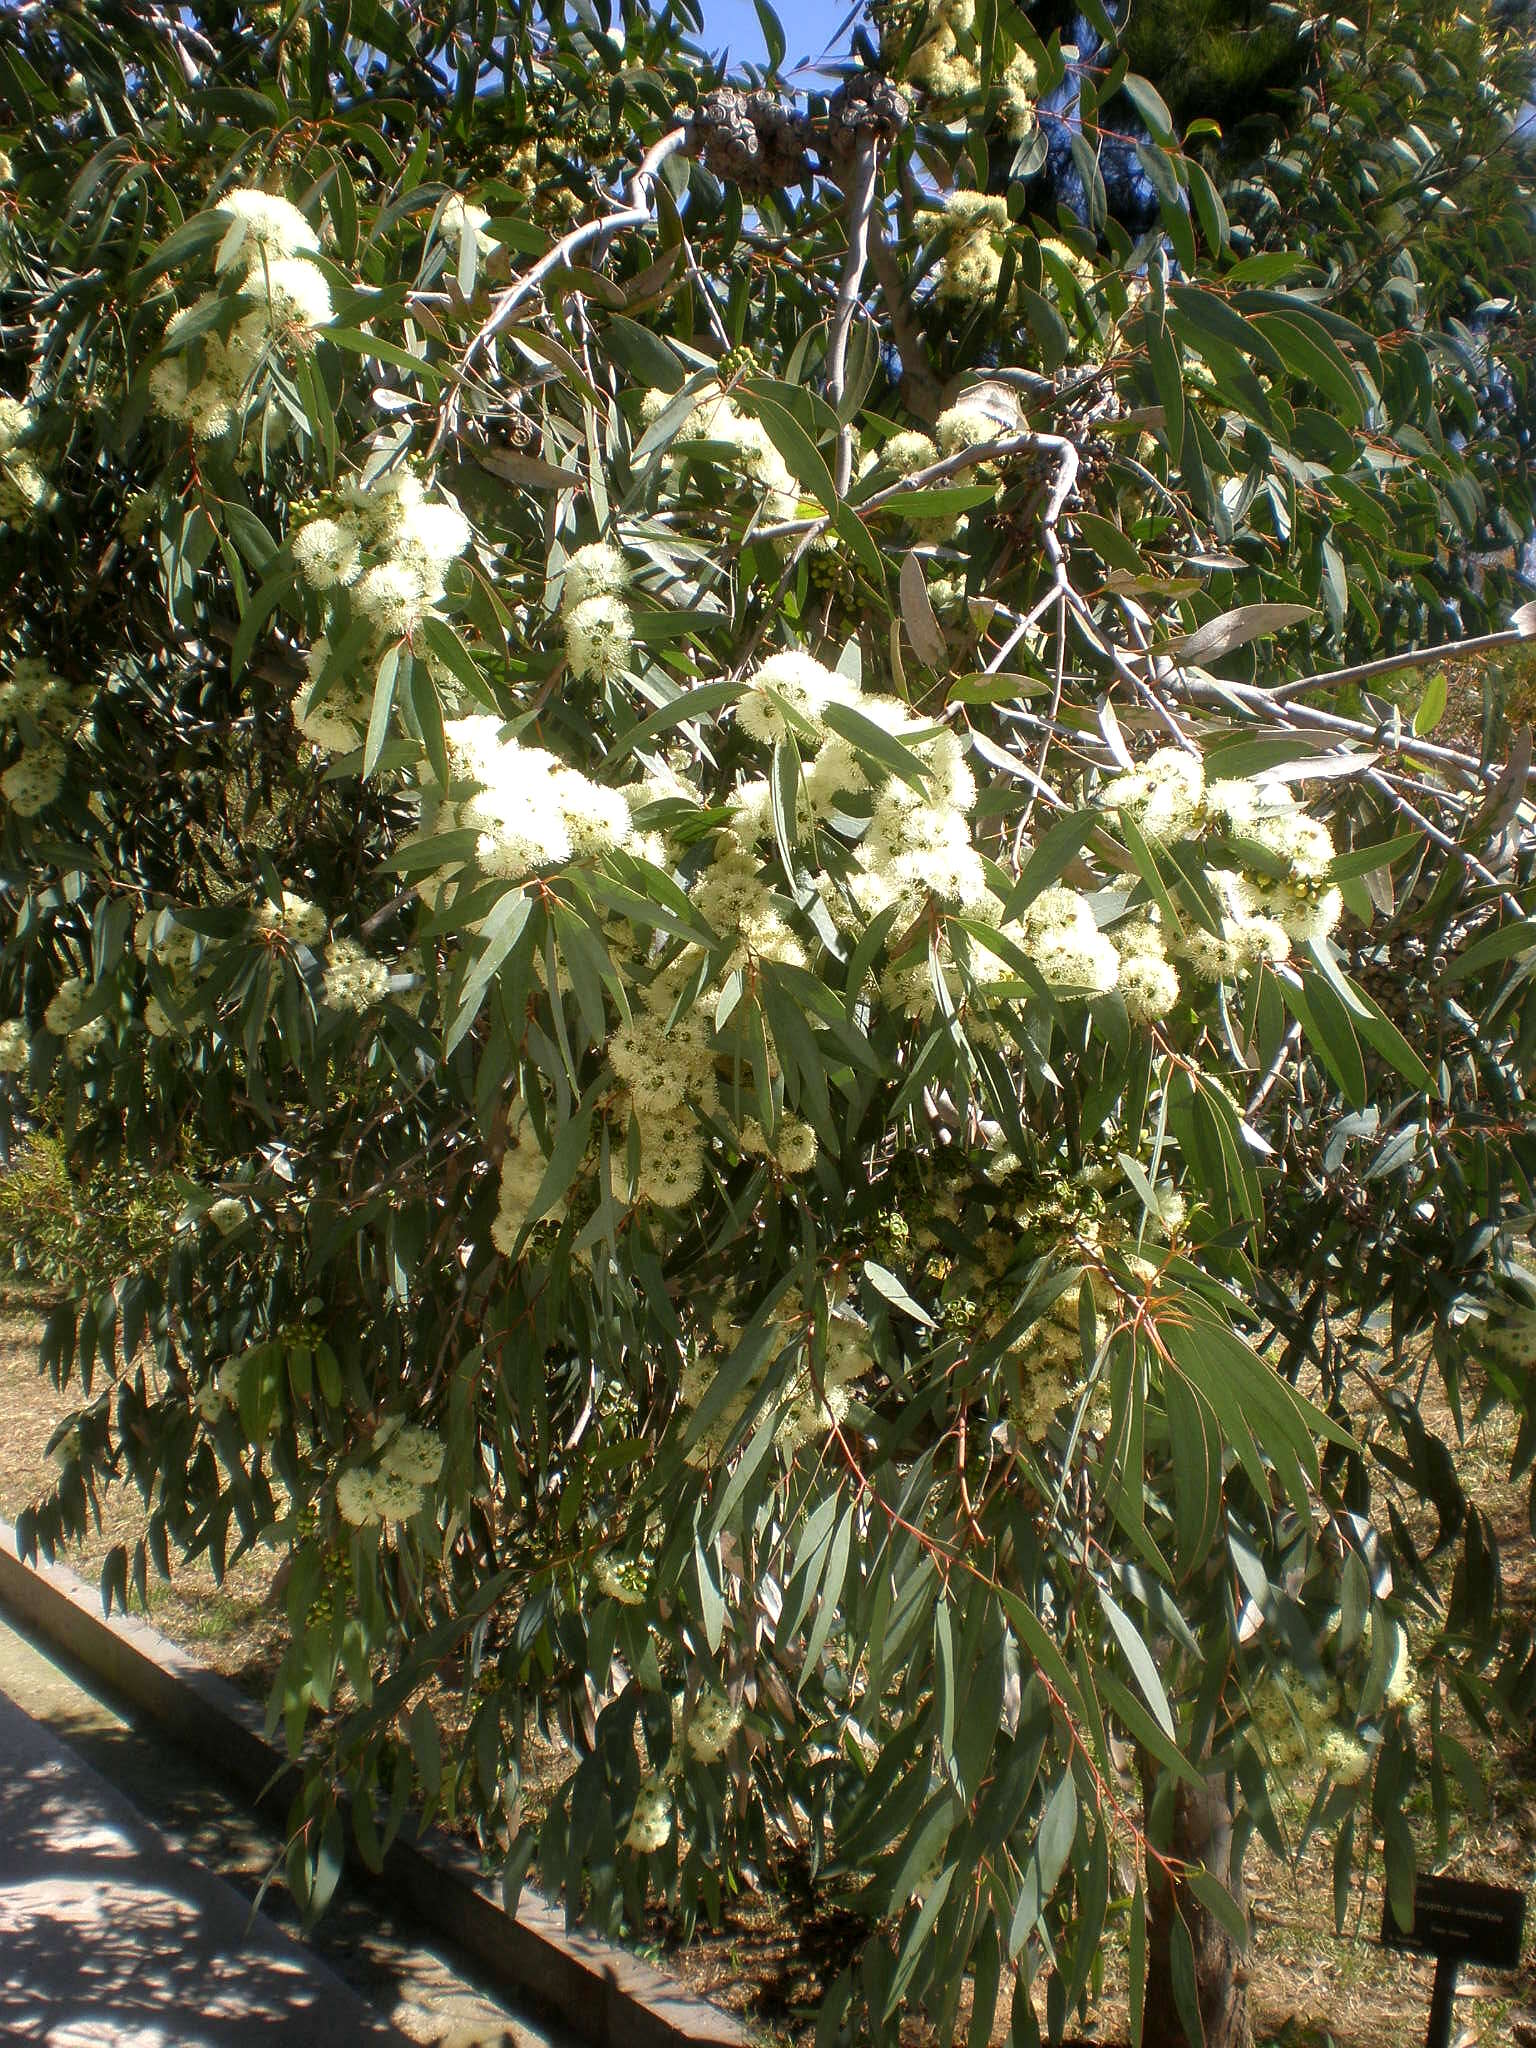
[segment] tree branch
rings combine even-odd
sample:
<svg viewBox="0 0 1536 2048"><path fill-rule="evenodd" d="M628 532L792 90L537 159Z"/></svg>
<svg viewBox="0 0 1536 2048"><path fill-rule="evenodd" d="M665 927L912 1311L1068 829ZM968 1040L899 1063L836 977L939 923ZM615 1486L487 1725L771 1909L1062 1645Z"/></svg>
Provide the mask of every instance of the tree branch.
<svg viewBox="0 0 1536 2048"><path fill-rule="evenodd" d="M900 391L904 403L915 416L931 424L942 408L942 387L929 362L926 345L905 292L895 257L886 239L883 221L877 210L871 222L870 264L884 299L891 332L902 367Z"/></svg>
<svg viewBox="0 0 1536 2048"><path fill-rule="evenodd" d="M848 194L848 244L830 336L827 358L825 397L835 411L840 410L846 388L846 357L853 316L856 309L869 248L871 222L878 182L878 141L872 132L861 138ZM840 423L835 474L835 488L839 498L846 494L852 473L854 437L851 422Z"/></svg>
<svg viewBox="0 0 1536 2048"><path fill-rule="evenodd" d="M1429 742L1386 724L1378 725L1295 703L1275 704L1274 692L1259 686L1233 682L1198 681L1178 670L1172 661L1156 663L1158 683L1184 699L1218 705L1230 711L1235 707L1260 720L1267 709L1278 714L1277 723L1294 724L1358 739L1382 751L1441 763L1472 779L1487 782L1496 779L1496 771L1466 753Z"/></svg>
<svg viewBox="0 0 1536 2048"><path fill-rule="evenodd" d="M626 230L648 226L652 217L652 191L664 162L690 145L691 129L680 125L652 144L630 182L626 204L570 230L524 273L498 293L491 312L467 346L457 368L457 383L461 386L474 359L512 321L520 306L537 293L544 279L567 263L578 250L595 241L603 241ZM444 404L427 456L436 455L448 433L457 405L457 392L451 391Z"/></svg>
<svg viewBox="0 0 1536 2048"><path fill-rule="evenodd" d="M1429 666L1447 659L1465 657L1501 647L1516 645L1536 634L1536 604L1527 604L1514 614L1515 623L1508 629L1378 658L1358 665L1293 679L1269 689L1268 694L1274 700L1288 699L1307 690L1352 683L1416 667Z"/></svg>
<svg viewBox="0 0 1536 2048"><path fill-rule="evenodd" d="M1405 797L1386 776L1373 769L1366 769L1364 776L1366 782L1387 798L1394 808L1414 826L1422 831L1444 852L1459 863L1468 874L1490 886L1497 892L1502 905L1517 922L1524 921L1527 911L1498 876L1464 846L1443 831Z"/></svg>

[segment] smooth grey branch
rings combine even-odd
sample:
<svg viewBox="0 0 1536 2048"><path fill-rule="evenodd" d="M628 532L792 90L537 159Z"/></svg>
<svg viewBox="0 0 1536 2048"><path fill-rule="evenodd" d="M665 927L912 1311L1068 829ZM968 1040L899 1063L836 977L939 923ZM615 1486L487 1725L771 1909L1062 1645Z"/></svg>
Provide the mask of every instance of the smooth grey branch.
<svg viewBox="0 0 1536 2048"><path fill-rule="evenodd" d="M1522 642L1536 633L1536 605L1526 605L1515 614L1516 624L1503 630L1386 656L1362 664L1290 680L1270 689L1268 694L1276 699L1288 699L1307 690L1357 682L1415 667L1428 666L1452 657L1462 657Z"/></svg>
<svg viewBox="0 0 1536 2048"><path fill-rule="evenodd" d="M457 366L456 384L462 384L475 357L511 322L520 307L537 292L543 280L589 243L606 240L623 231L646 227L652 219L652 192L663 163L690 144L691 130L680 126L660 138L646 154L630 182L625 204L569 231L520 277L498 292L492 310L466 348ZM458 400L451 390L444 404L428 455L435 455L445 437Z"/></svg>
<svg viewBox="0 0 1536 2048"><path fill-rule="evenodd" d="M860 138L848 196L848 246L831 328L827 357L825 397L834 410L840 409L845 394L847 350L854 312L857 308L869 247L870 225L878 184L878 138L871 132ZM839 427L835 477L836 495L844 497L851 481L854 439L851 423L843 422Z"/></svg>
<svg viewBox="0 0 1536 2048"><path fill-rule="evenodd" d="M1528 913L1498 876L1464 846L1444 832L1402 794L1386 776L1375 770L1367 769L1364 779L1390 802L1399 813L1429 837L1440 849L1457 860L1469 874L1493 887L1498 893L1501 904L1517 922L1523 921Z"/></svg>

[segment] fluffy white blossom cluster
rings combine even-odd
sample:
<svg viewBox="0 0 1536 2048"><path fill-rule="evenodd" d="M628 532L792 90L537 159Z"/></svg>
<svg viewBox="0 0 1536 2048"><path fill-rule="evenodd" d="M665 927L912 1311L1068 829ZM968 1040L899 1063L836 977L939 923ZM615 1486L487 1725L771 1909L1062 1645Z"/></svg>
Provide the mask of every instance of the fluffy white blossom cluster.
<svg viewBox="0 0 1536 2048"><path fill-rule="evenodd" d="M818 1143L814 1129L798 1117L786 1116L780 1119L776 1132L770 1136L756 1118L746 1118L740 1129L740 1142L743 1153L772 1158L779 1171L787 1177L797 1177L809 1171L817 1155Z"/></svg>
<svg viewBox="0 0 1536 2048"><path fill-rule="evenodd" d="M621 551L606 542L596 542L577 549L565 561L561 591L560 608L570 672L578 680L613 681L626 669L634 641L634 619L622 595L630 583L630 570Z"/></svg>
<svg viewBox="0 0 1536 2048"><path fill-rule="evenodd" d="M255 264L317 254L320 246L316 233L303 212L283 196L251 188L235 188L217 198L216 209L230 217L230 224L216 252L215 269L223 273L238 264L245 270Z"/></svg>
<svg viewBox="0 0 1536 2048"><path fill-rule="evenodd" d="M707 1024L694 1012L681 1016L667 1028L677 989L676 977L664 974L638 992L632 1018L610 1038L607 1057L621 1084L609 1109L613 1132L610 1166L614 1192L622 1200L649 1201L666 1208L682 1207L698 1193L705 1179L706 1142L695 1113L716 1116L721 1106ZM632 1126L638 1141L638 1157L631 1180L629 1135Z"/></svg>
<svg viewBox="0 0 1536 2048"><path fill-rule="evenodd" d="M1096 281L1097 273L1091 259L1058 237L1042 236L1037 239L1042 256L1051 259L1065 270L1082 286L1089 286ZM1050 274L1050 263L1046 268L1046 289L1048 295L1055 296L1055 284Z"/></svg>
<svg viewBox="0 0 1536 2048"><path fill-rule="evenodd" d="M659 1778L647 1779L640 1789L624 1838L624 1845L640 1854L654 1853L665 1846L672 1832L672 1801L664 1781Z"/></svg>
<svg viewBox="0 0 1536 2048"><path fill-rule="evenodd" d="M688 1462L701 1469L713 1467L771 1378L775 1383L773 1399L774 1441L787 1456L803 1444L819 1440L846 1419L851 1405L853 1384L874 1366L867 1331L848 1314L834 1313L827 1334L825 1363L819 1375L813 1375L804 1344L808 1317L801 1291L791 1288L780 1299L774 1311L772 1340L751 1378L687 1450ZM743 1330L725 1307L716 1308L684 1371L679 1391L680 1407L690 1413L704 1400L721 1366L738 1344ZM791 1362L786 1374L779 1362L789 1355Z"/></svg>
<svg viewBox="0 0 1536 2048"><path fill-rule="evenodd" d="M392 1477L382 1471L351 1467L337 1477L335 1489L337 1510L343 1520L354 1527L366 1527L378 1523L410 1520L418 1511L425 1498L424 1489L410 1481Z"/></svg>
<svg viewBox="0 0 1536 2048"><path fill-rule="evenodd" d="M421 479L411 469L398 465L375 476L349 481L343 488L336 513L308 520L294 530L291 545L294 561L306 583L320 593L350 589L352 609L367 619L382 638L397 638L412 631L444 594L447 568L467 550L473 534L458 506L444 496L429 497Z"/></svg>
<svg viewBox="0 0 1536 2048"><path fill-rule="evenodd" d="M799 830L827 828L838 818L843 832L863 813L869 824L848 850L853 862L844 893L828 903L831 913L845 923L860 924L890 911L893 935L903 935L933 904L944 911L996 921L985 863L973 846L968 814L976 802L975 784L955 734L919 720L896 698L860 691L855 683L798 652L771 655L748 680L736 714L743 731L766 745L792 732L806 760L797 801ZM755 870L758 845L773 837L771 791L766 779L742 781L734 797L731 834L742 850L733 856L728 844L693 895L715 929L735 929L743 940L726 969L753 957L806 965L803 948ZM868 758L826 721L829 710L843 705L907 749L918 772L915 785L894 774L880 781ZM933 995L925 958L893 967L883 987L888 1000L916 1015L931 1014Z"/></svg>
<svg viewBox="0 0 1536 2048"><path fill-rule="evenodd" d="M313 948L324 940L328 927L326 912L311 900L284 888L280 901L268 901L259 906L258 921L264 928L275 931L291 944Z"/></svg>
<svg viewBox="0 0 1536 2048"><path fill-rule="evenodd" d="M324 273L309 257L319 253L319 240L302 211L281 196L243 187L221 195L214 205L231 220L214 259L217 273L228 274L235 288L226 308L219 295L209 294L173 316L165 331L164 353L148 375L150 400L158 412L189 427L196 440L219 438L236 425L256 376L271 352L287 358L311 350L318 333L335 319L332 295Z"/></svg>
<svg viewBox="0 0 1536 2048"><path fill-rule="evenodd" d="M215 440L230 432L237 420L256 365L211 329L201 336L202 372L195 374L185 347L163 357L151 370L148 382L149 397L157 412L189 427L196 440ZM185 334L189 313L174 316L165 333L167 347Z"/></svg>
<svg viewBox="0 0 1536 2048"><path fill-rule="evenodd" d="M65 1041L65 1056L73 1066L81 1066L90 1054L109 1037L110 1027L106 1017L98 1016L87 1021L69 1033Z"/></svg>
<svg viewBox="0 0 1536 2048"><path fill-rule="evenodd" d="M443 494L430 495L420 476L400 463L381 472L347 481L332 510L296 526L289 542L295 565L307 586L330 599L330 630L316 639L306 659L307 681L294 696L293 711L296 727L311 744L327 752L350 752L360 744L371 715L374 673L387 645L414 634L445 595L448 569L470 546L473 531L459 507ZM365 623L367 644L357 656L357 669L341 669L334 656L353 621ZM452 691L451 679L430 654L417 649L437 683Z"/></svg>
<svg viewBox="0 0 1536 2048"><path fill-rule="evenodd" d="M1028 907L1018 930L1019 944L1050 987L1102 995L1115 987L1119 978L1119 957L1115 945L1100 929L1088 900L1076 890L1058 886L1045 889Z"/></svg>
<svg viewBox="0 0 1536 2048"><path fill-rule="evenodd" d="M21 657L13 662L8 672L0 679L0 724L16 725L25 720L55 734L69 731L75 724L81 707L89 702L94 692L87 686L74 685L52 671L45 661L36 657Z"/></svg>
<svg viewBox="0 0 1536 2048"><path fill-rule="evenodd" d="M1249 1718L1267 1767L1284 1783L1323 1769L1339 1783L1354 1784L1363 1779L1370 1767L1370 1755L1356 1733L1353 1718L1340 1721L1344 1695L1336 1681L1328 1677L1319 1686L1308 1682L1295 1665L1288 1662L1262 1676L1253 1689Z"/></svg>
<svg viewBox="0 0 1536 2048"><path fill-rule="evenodd" d="M64 787L67 764L66 750L56 741L44 739L24 748L17 758L0 776L0 790L11 809L21 816L36 816L56 800Z"/></svg>
<svg viewBox="0 0 1536 2048"><path fill-rule="evenodd" d="M941 905L997 930L997 949L972 943L963 973L947 931L895 959L881 978L881 992L889 1004L926 1023L937 1013L940 1000L934 977L934 964L942 972L948 1003L960 1012L988 994L1018 996L1028 987L1018 979L1017 961L1026 962L1055 995L1092 997L1110 993L1120 982L1120 957L1114 942L1101 930L1089 899L1073 889L1055 886L1042 892L1019 919L1001 922L1001 902L990 889L984 866L974 854L978 871L976 892L957 901L932 892ZM982 1039L996 1036L984 1016L973 1016L972 1029ZM1148 1014L1137 1007L1136 1021L1148 1021Z"/></svg>
<svg viewBox="0 0 1536 2048"><path fill-rule="evenodd" d="M238 1197L224 1196L215 1200L204 1213L204 1219L223 1236L228 1236L245 1224L249 1213L245 1202Z"/></svg>
<svg viewBox="0 0 1536 2048"><path fill-rule="evenodd" d="M1393 1624L1393 1660L1383 1689L1383 1706L1387 1709L1406 1709L1411 1723L1422 1708L1417 1681L1417 1674L1407 1632L1400 1624ZM1363 1649L1369 1650L1373 1623L1368 1616L1362 1642Z"/></svg>
<svg viewBox="0 0 1536 2048"><path fill-rule="evenodd" d="M902 429L866 453L861 462L861 475L867 476L877 467L900 478L913 477L941 461L937 442L921 429ZM906 514L914 538L919 544L938 545L954 537L960 523L960 514ZM933 488L942 488L944 481L969 481L963 478L943 480Z"/></svg>
<svg viewBox="0 0 1536 2048"><path fill-rule="evenodd" d="M338 1476L335 1487L337 1510L344 1521L356 1527L411 1519L425 1504L428 1489L441 1473L444 1453L441 1440L434 1431L419 1425L399 1426L393 1417L376 1435L374 1460L370 1465L350 1467Z"/></svg>
<svg viewBox="0 0 1536 2048"><path fill-rule="evenodd" d="M391 1417L375 1432L374 1447L380 1470L391 1477L424 1487L435 1482L441 1475L445 1454L444 1446L438 1433L423 1425L404 1423L399 1417Z"/></svg>
<svg viewBox="0 0 1536 2048"><path fill-rule="evenodd" d="M1372 1752L1361 1734L1359 1682L1370 1661L1374 1619L1367 1613L1358 1643L1350 1657L1339 1657L1337 1643L1341 1616L1335 1611L1318 1646L1325 1668L1321 1679L1310 1680L1289 1660L1263 1673L1254 1687L1249 1703L1251 1728L1268 1771L1290 1790L1303 1792L1320 1770L1340 1785L1361 1783L1371 1768ZM1414 1664L1406 1631L1396 1622L1390 1623L1393 1658L1380 1701L1380 1712L1403 1710L1412 1723L1420 1712Z"/></svg>
<svg viewBox="0 0 1536 2048"><path fill-rule="evenodd" d="M877 461L903 476L910 476L938 462L940 458L937 445L927 433L920 429L903 429L888 437L868 459L869 467Z"/></svg>
<svg viewBox="0 0 1536 2048"><path fill-rule="evenodd" d="M30 1042L24 1019L14 1018L0 1021L0 1073L20 1073L26 1071L29 1061Z"/></svg>
<svg viewBox="0 0 1536 2048"><path fill-rule="evenodd" d="M1114 929L1113 941L1119 962L1116 986L1132 1022L1149 1025L1165 1017L1181 995L1177 971L1167 956L1159 914L1154 905L1139 916L1131 918Z"/></svg>
<svg viewBox="0 0 1536 2048"><path fill-rule="evenodd" d="M1224 980L1264 962L1278 963L1289 957L1290 933L1280 921L1267 915L1243 876L1226 872L1211 872L1207 875L1221 905L1221 928L1216 934L1193 924L1186 925L1182 936L1173 942L1176 954L1202 979Z"/></svg>
<svg viewBox="0 0 1536 2048"><path fill-rule="evenodd" d="M851 704L859 695L857 686L809 656L794 650L768 656L747 680L736 714L743 731L767 746L797 730L804 736L804 726L812 727L812 743L825 712L833 703ZM797 728L785 709L803 723Z"/></svg>
<svg viewBox="0 0 1536 2048"><path fill-rule="evenodd" d="M1204 769L1199 755L1172 747L1155 753L1143 767L1110 780L1100 793L1104 805L1131 815L1145 837L1158 844L1168 844L1189 834L1201 824L1204 792Z"/></svg>
<svg viewBox="0 0 1536 2048"><path fill-rule="evenodd" d="M168 976L179 998L190 994L195 980L213 968L212 954L205 941L187 927L176 922L171 912L147 910L134 922L133 945L137 957L146 965L152 960ZM152 1036L162 1038L173 1035L181 1029L154 994L146 998L143 1022Z"/></svg>
<svg viewBox="0 0 1536 2048"><path fill-rule="evenodd" d="M980 93L983 83L975 34L977 0L934 0L926 15L927 32L911 56L907 74L937 99L963 99ZM1035 127L1039 79L1036 65L1024 50L1016 48L1009 56L997 82L1008 139L1018 142L1027 138Z"/></svg>
<svg viewBox="0 0 1536 2048"><path fill-rule="evenodd" d="M793 519L799 512L799 490L791 470L759 419L744 412L729 393L721 392L702 395L672 438L669 466L674 472L685 459L688 448L706 443L710 452L718 451L720 460L741 471L752 484L765 492L764 515L770 521ZM647 391L641 405L641 420L647 426L672 404L672 393Z"/></svg>
<svg viewBox="0 0 1536 2048"><path fill-rule="evenodd" d="M460 508L442 495L429 498L420 477L401 465L374 478L348 484L343 497L373 564L359 576L352 592L352 603L386 639L411 632L444 594L447 569L468 549L473 534Z"/></svg>
<svg viewBox="0 0 1536 2048"><path fill-rule="evenodd" d="M44 1025L54 1036L62 1038L76 1028L91 1000L92 984L85 976L73 976L60 982L44 1011Z"/></svg>
<svg viewBox="0 0 1536 2048"><path fill-rule="evenodd" d="M1099 795L1104 806L1131 817L1147 840L1160 846L1189 838L1200 843L1209 882L1222 910L1219 930L1206 930L1190 920L1179 935L1168 935L1167 948L1203 979L1226 979L1262 961L1284 961L1294 944L1327 938L1344 913L1341 891L1328 880L1335 851L1327 827L1299 807L1288 785L1268 780L1218 779L1207 783L1200 757L1172 747L1158 752L1139 768L1109 781Z"/></svg>
<svg viewBox="0 0 1536 2048"><path fill-rule="evenodd" d="M1014 408L1000 401L994 387L982 384L965 391L936 418L934 431L941 454L947 457L1014 437L1021 431L1022 419Z"/></svg>
<svg viewBox="0 0 1536 2048"><path fill-rule="evenodd" d="M37 413L30 403L0 395L0 525L20 525L46 510L54 497L45 471L25 445L37 427Z"/></svg>
<svg viewBox="0 0 1536 2048"><path fill-rule="evenodd" d="M180 921L174 908L149 908L140 913L133 926L132 945L137 959L147 967L152 964L170 980L178 1008L197 1004L197 984L214 972L224 943L199 933ZM250 933L277 934L289 943L316 946L324 939L327 927L325 912L308 899L284 888L280 901L267 900L256 903L247 932L229 934L237 941ZM153 991L145 996L142 1020L149 1033L156 1038L185 1035L187 1024L169 1012Z"/></svg>
<svg viewBox="0 0 1536 2048"><path fill-rule="evenodd" d="M1078 1399L1085 1389L1078 1302L1082 1280L1088 1281L1099 1317L1117 1319L1123 1312L1122 1300L1104 1262L1105 1247L1110 1244L1139 1280L1152 1279L1156 1268L1130 1246L1127 1228L1116 1217L1066 1216L1056 1201L1022 1202L1015 1187L984 1196L980 1183L968 1190L965 1211L952 1190L940 1191L928 1200L926 1221L911 1233L910 1250L940 1258L942 1313L976 1340L997 1340L1011 1322L1019 1305L1021 1270L1042 1258L1068 1283L1041 1315L1009 1341L1012 1426L1029 1443L1043 1442L1063 1405ZM1003 1189L1019 1162L1010 1154L997 1155L986 1175ZM1107 1398L1097 1389L1090 1412L1096 1426L1108 1421Z"/></svg>
<svg viewBox="0 0 1536 2048"><path fill-rule="evenodd" d="M729 1747L743 1718L740 1706L733 1707L725 1696L712 1688L706 1688L696 1699L692 1713L688 1718L684 1738L693 1755L701 1762L715 1762Z"/></svg>
<svg viewBox="0 0 1536 2048"><path fill-rule="evenodd" d="M1024 1368L1009 1408L1016 1428L1031 1444L1043 1443L1058 1412L1082 1390L1082 1365L1077 1288L1071 1287L1057 1297L1046 1314L1025 1335L1016 1350Z"/></svg>
<svg viewBox="0 0 1536 2048"><path fill-rule="evenodd" d="M314 518L295 528L290 537L290 549L294 563L305 583L312 589L323 592L355 583L362 572L362 550L360 521L349 512L338 518L323 516Z"/></svg>
<svg viewBox="0 0 1536 2048"><path fill-rule="evenodd" d="M819 1388L814 1382L808 1368L804 1368L780 1397L775 1442L782 1452L791 1456L801 1445L819 1442L847 1419L852 1399L848 1381L836 1376L837 1369L830 1365ZM867 1370L869 1361L866 1357L858 1369Z"/></svg>
<svg viewBox="0 0 1536 2048"><path fill-rule="evenodd" d="M332 1009L363 1013L383 1000L389 991L389 971L383 962L368 953L359 942L344 938L333 940L325 949L325 964L322 984L325 1003Z"/></svg>
<svg viewBox="0 0 1536 2048"><path fill-rule="evenodd" d="M359 747L370 717L371 694L348 675L332 673L332 644L324 634L316 640L305 659L308 681L293 698L294 723L301 736L323 752L348 753Z"/></svg>
<svg viewBox="0 0 1536 2048"><path fill-rule="evenodd" d="M40 657L20 657L0 680L0 727L17 727L23 739L21 751L0 777L0 791L10 808L20 816L35 816L57 800L64 787L68 765L67 743L79 725L79 713L95 693L89 688L72 684L52 671Z"/></svg>
<svg viewBox="0 0 1536 2048"><path fill-rule="evenodd" d="M334 310L329 284L319 267L299 258L264 260L251 266L241 285L241 296L255 298L257 306L237 320L228 344L235 354L257 364L272 348L286 356L308 352L320 330L333 322Z"/></svg>
<svg viewBox="0 0 1536 2048"><path fill-rule="evenodd" d="M997 238L1006 230L1008 219L1005 197L969 190L957 190L945 196L942 211L948 239L936 289L939 299L975 303L992 298L1001 280L1003 257Z"/></svg>
<svg viewBox="0 0 1536 2048"><path fill-rule="evenodd" d="M57 987L44 1012L43 1022L49 1032L63 1041L66 1058L73 1064L80 1065L109 1034L108 1019L103 1015L87 1018L85 1014L95 995L95 986L86 976L67 977Z"/></svg>
<svg viewBox="0 0 1536 2048"><path fill-rule="evenodd" d="M490 1232L495 1246L510 1258L527 1223L549 1162L539 1143L525 1103L519 1100L513 1104L508 1117L509 1141L501 1162L497 1213ZM545 1219L556 1224L568 1213L563 1196L545 1212Z"/></svg>
<svg viewBox="0 0 1536 2048"><path fill-rule="evenodd" d="M451 781L448 792L425 779L422 796L431 831L471 830L476 834L475 863L480 873L516 882L539 870L597 858L634 839L631 805L622 791L600 785L543 749L525 746L503 736L502 722L490 714L476 713L446 722L445 737ZM426 879L423 893L436 894L457 870L443 869Z"/></svg>

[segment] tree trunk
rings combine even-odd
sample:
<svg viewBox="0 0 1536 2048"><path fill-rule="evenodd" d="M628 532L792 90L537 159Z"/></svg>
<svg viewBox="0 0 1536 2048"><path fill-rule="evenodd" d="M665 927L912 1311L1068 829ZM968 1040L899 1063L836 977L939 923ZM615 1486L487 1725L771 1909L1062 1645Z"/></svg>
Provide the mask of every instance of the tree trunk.
<svg viewBox="0 0 1536 2048"><path fill-rule="evenodd" d="M1189 2048L1175 1992L1171 1935L1175 1911L1183 1920L1193 1952L1196 2002L1206 2048L1252 2048L1247 1992L1247 1972L1242 1953L1221 1921L1183 1883L1171 1884L1161 1867L1150 1857L1147 1870L1147 1965L1143 2048ZM1172 1826L1166 1850L1177 1861L1205 1869L1243 1906L1241 1876L1232 1867L1232 1817L1222 1777L1212 1777L1199 1790L1181 1780L1172 1787ZM1145 1754L1142 1759L1144 1810L1150 1818L1161 1771Z"/></svg>

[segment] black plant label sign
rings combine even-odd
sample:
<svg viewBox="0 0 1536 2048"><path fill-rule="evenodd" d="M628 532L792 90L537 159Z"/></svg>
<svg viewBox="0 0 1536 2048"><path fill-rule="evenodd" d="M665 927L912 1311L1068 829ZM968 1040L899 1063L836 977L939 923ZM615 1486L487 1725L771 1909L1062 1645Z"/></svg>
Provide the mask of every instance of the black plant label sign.
<svg viewBox="0 0 1536 2048"><path fill-rule="evenodd" d="M1512 1969L1519 1966L1527 1899L1519 1889L1453 1878L1421 1875L1415 1877L1413 1922L1406 1931L1399 1926L1389 1899L1384 1900L1381 1941L1386 1946L1496 1969Z"/></svg>

